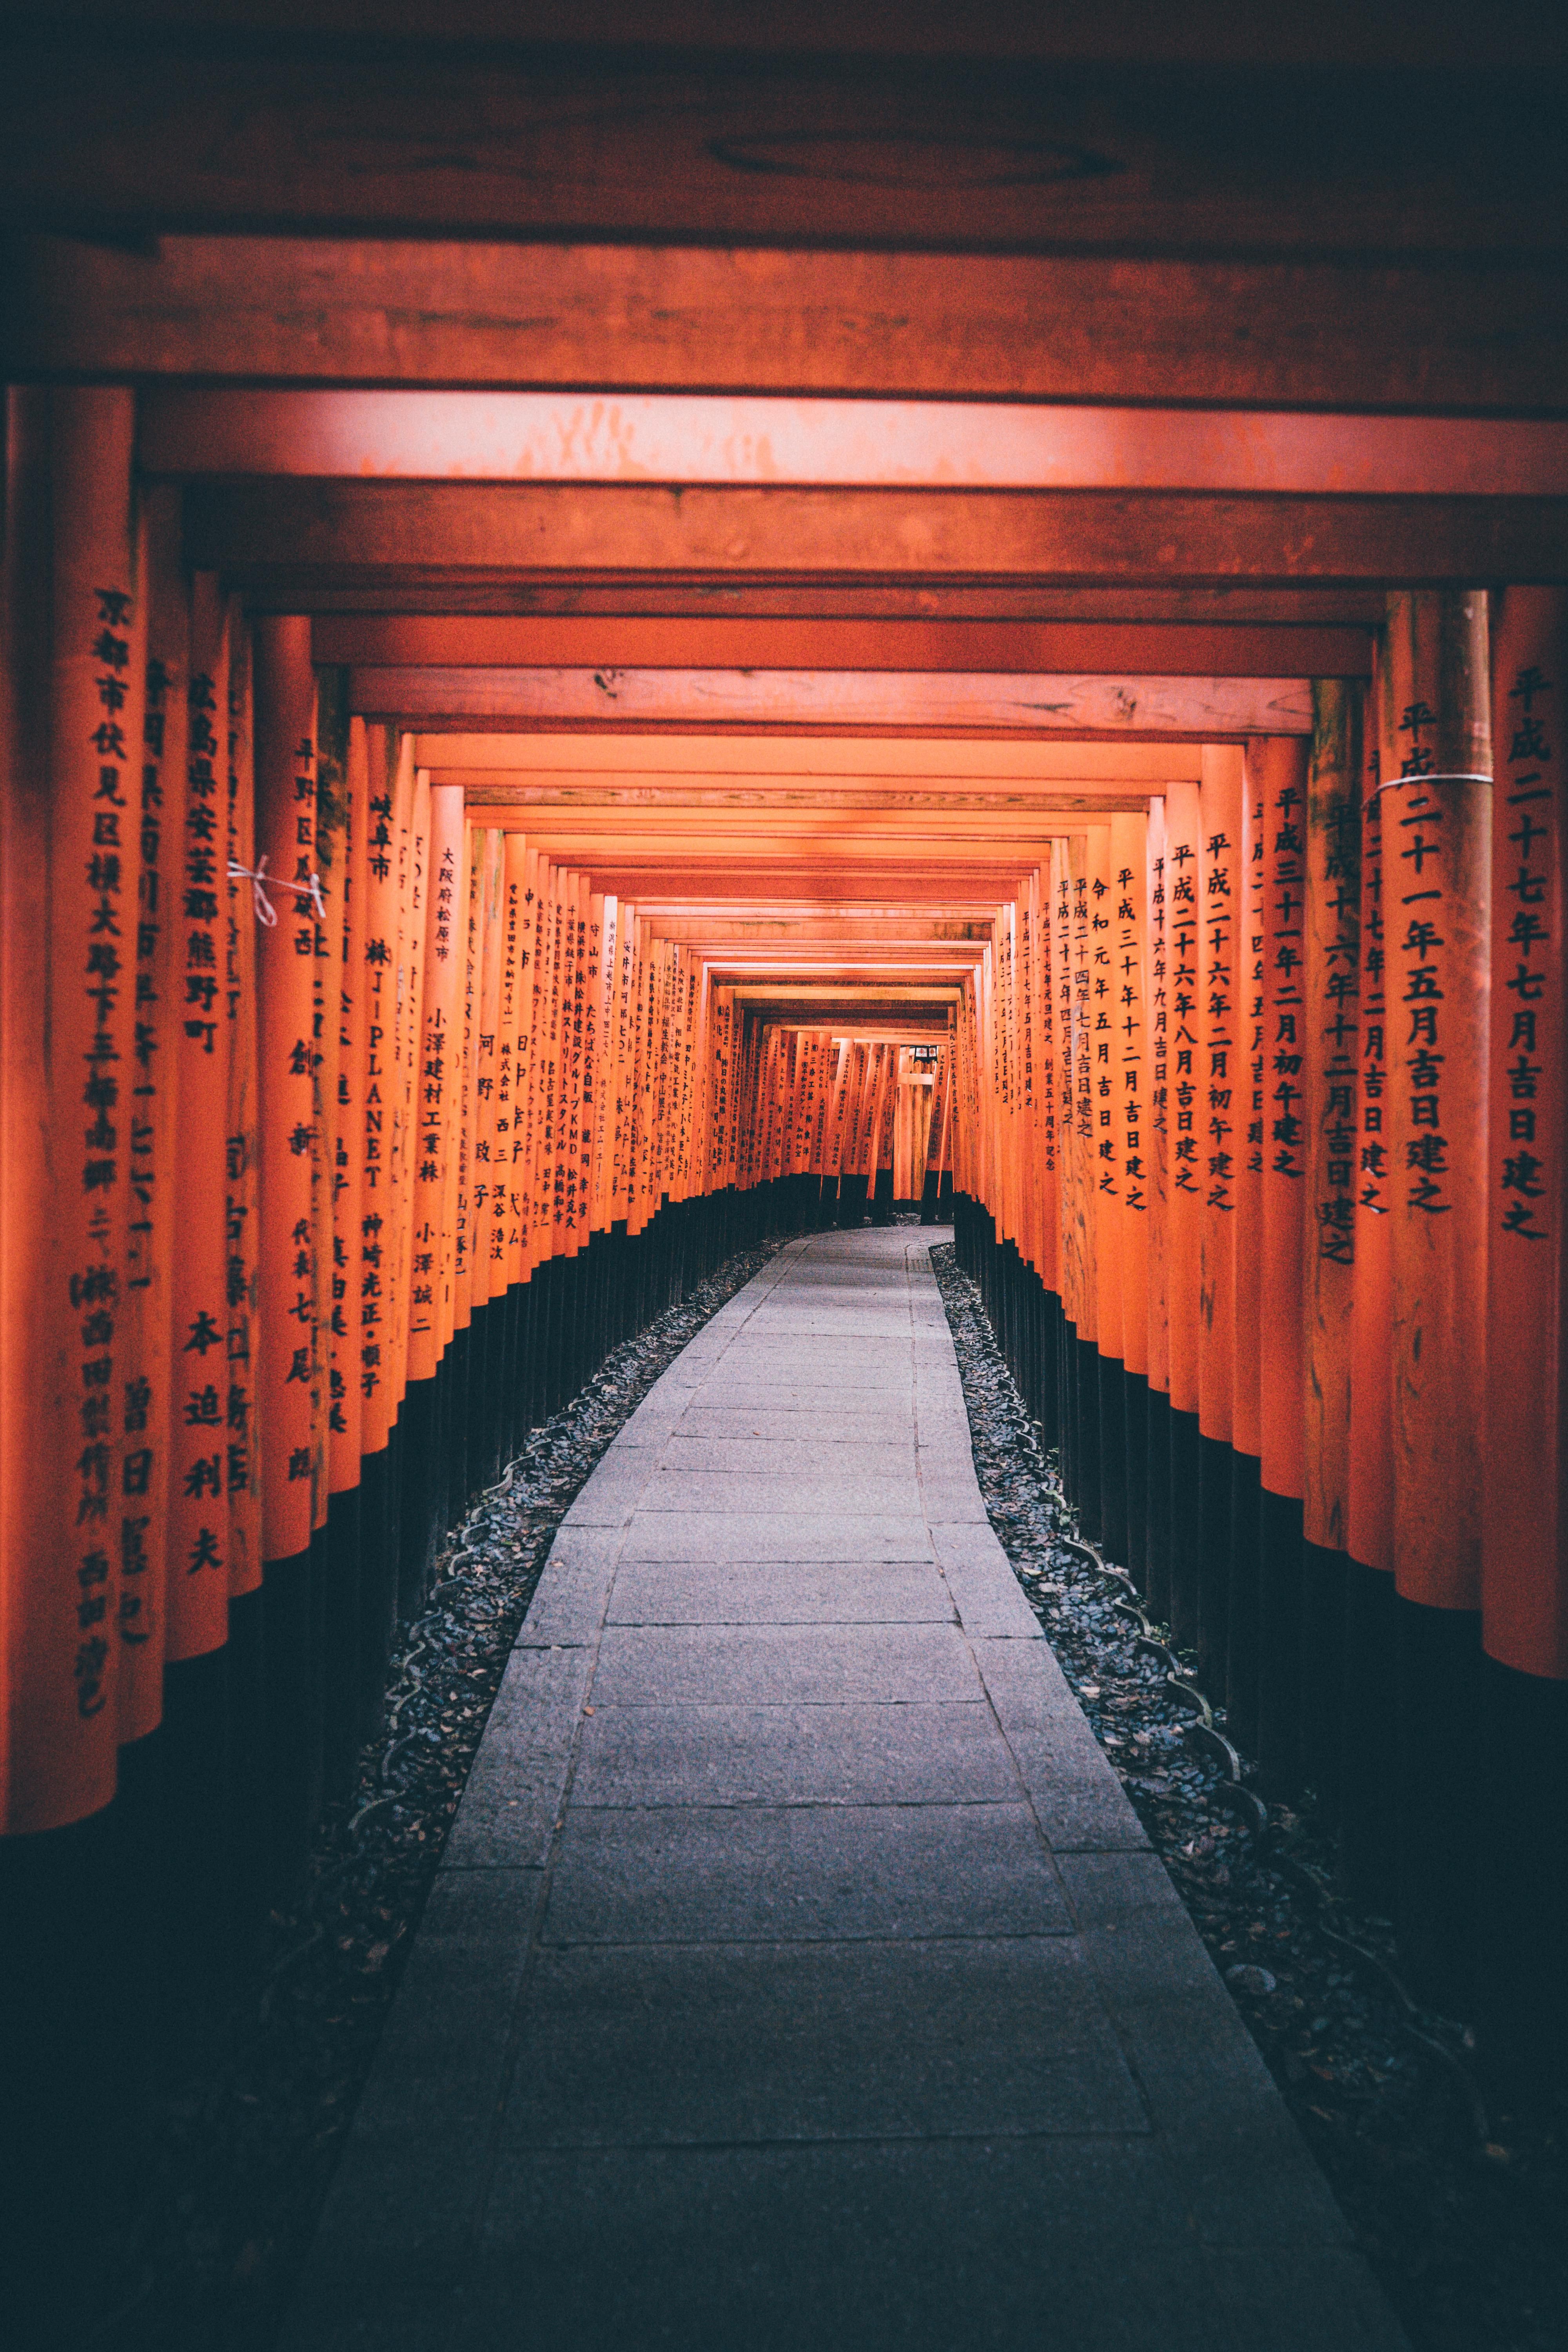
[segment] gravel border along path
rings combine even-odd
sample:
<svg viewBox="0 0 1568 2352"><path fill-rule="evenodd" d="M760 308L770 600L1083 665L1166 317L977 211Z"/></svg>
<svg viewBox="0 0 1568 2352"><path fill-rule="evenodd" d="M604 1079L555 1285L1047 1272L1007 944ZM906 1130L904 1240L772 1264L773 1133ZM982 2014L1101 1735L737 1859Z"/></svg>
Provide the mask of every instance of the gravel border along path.
<svg viewBox="0 0 1568 2352"><path fill-rule="evenodd" d="M595 1465L647 1392L707 1321L784 1245L780 1236L737 1255L639 1335L614 1350L575 1399L531 1434L499 1486L480 1497L453 1534L418 1620L395 1629L383 1727L361 1756L353 1796L325 1810L313 1843L310 1892L298 1910L270 1918L262 1970L236 2019L222 2059L164 2102L137 2240L125 2251L125 2297L72 2352L270 2352L373 2057L495 1693L560 1521Z"/></svg>
<svg viewBox="0 0 1568 2352"><path fill-rule="evenodd" d="M1143 1647L1128 1586L1074 1540L1074 1519L984 1314L978 1287L957 1265L951 1244L931 1253L959 1358L980 1487L994 1528L1089 1718L1417 2352L1561 2352L1568 2343L1568 2185L1561 2126L1489 2111L1467 2065L1465 2029L1405 2003L1389 1923L1354 1915L1335 1891L1333 1843L1307 1801L1295 1812L1238 1792L1194 1732L1194 1713L1171 1691L1165 1658Z"/></svg>

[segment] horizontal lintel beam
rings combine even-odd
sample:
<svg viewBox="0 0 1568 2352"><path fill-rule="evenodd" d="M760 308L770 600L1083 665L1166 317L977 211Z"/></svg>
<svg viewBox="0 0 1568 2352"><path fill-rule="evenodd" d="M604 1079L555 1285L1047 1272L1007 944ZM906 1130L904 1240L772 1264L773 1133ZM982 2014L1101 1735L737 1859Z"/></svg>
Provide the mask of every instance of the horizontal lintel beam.
<svg viewBox="0 0 1568 2352"><path fill-rule="evenodd" d="M1166 402L1399 411L1481 410L1562 415L1568 404L1568 275L1556 255L1494 260L1481 269L1433 246L1407 265L1370 251L1364 210L1348 239L1367 259L1304 255L1298 241L1289 258L1045 253L751 250L711 244L541 242L430 237L166 234L153 249L37 235L14 238L0 294L12 375L264 383L660 389L1085 402ZM400 190L409 186L405 142L399 141ZM194 143L210 144L208 118Z"/></svg>
<svg viewBox="0 0 1568 2352"><path fill-rule="evenodd" d="M1288 626L1215 622L1033 622L1021 620L739 618L723 615L610 616L325 615L314 620L312 640L316 662L361 669L633 669L1142 674L1248 677L1363 677L1371 672L1372 631L1368 626Z"/></svg>
<svg viewBox="0 0 1568 2352"><path fill-rule="evenodd" d="M1568 499L1254 496L1153 492L775 488L554 484L275 481L193 488L185 494L186 549L194 565L223 572L238 585L325 583L470 582L478 573L519 580L585 570L649 574L674 572L710 578L1013 579L1088 585L1348 583L1417 585L1475 581L1555 581L1568 576Z"/></svg>
<svg viewBox="0 0 1568 2352"><path fill-rule="evenodd" d="M1568 493L1568 421L1500 418L1479 429L1471 419L1197 408L644 394L153 389L141 400L137 449L143 472L167 478L680 483L991 489L1140 489L1246 493L1561 496Z"/></svg>
<svg viewBox="0 0 1568 2352"><path fill-rule="evenodd" d="M483 776L500 799L542 779L553 785L571 777L594 785L658 785L671 779L705 785L734 780L749 784L810 789L861 782L941 780L984 789L1010 785L1026 792L1058 782L1073 788L1101 781L1161 790L1170 781L1199 781L1202 761L1188 746L1142 743L951 739L935 742L904 735L745 737L670 732L590 736L543 731L416 732L416 763L466 784L472 796Z"/></svg>
<svg viewBox="0 0 1568 2352"><path fill-rule="evenodd" d="M351 669L350 709L409 723L514 720L533 725L834 727L1081 731L1206 738L1311 732L1311 692L1308 679L877 671L535 668Z"/></svg>

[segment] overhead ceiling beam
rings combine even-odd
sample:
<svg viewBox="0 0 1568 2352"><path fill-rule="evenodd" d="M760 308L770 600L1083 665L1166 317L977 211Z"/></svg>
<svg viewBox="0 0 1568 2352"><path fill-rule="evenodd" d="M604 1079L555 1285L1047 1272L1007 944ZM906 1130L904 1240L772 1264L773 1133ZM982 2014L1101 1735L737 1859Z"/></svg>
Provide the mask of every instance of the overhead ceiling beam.
<svg viewBox="0 0 1568 2352"><path fill-rule="evenodd" d="M773 986L766 983L742 983L735 986L736 1002L752 1002L785 999L803 1005L834 1001L841 1003L876 1003L892 1006L946 1003L956 1001L961 990L956 986L909 986L895 992L884 988L839 984Z"/></svg>
<svg viewBox="0 0 1568 2352"><path fill-rule="evenodd" d="M1181 744L1088 743L859 737L745 738L632 733L592 739L574 734L420 732L415 736L416 761L454 781L469 772L488 774L498 788L570 775L599 784L683 777L695 781L784 779L805 790L862 778L945 779L1027 790L1056 783L1122 782L1162 788L1169 781L1199 781L1202 764L1195 751Z"/></svg>
<svg viewBox="0 0 1568 2352"><path fill-rule="evenodd" d="M898 782L884 790L863 787L816 790L737 784L693 789L683 780L647 789L585 786L563 790L497 787L483 776L436 767L428 772L434 782L463 785L470 821L521 828L580 829L586 837L665 827L689 835L730 838L784 826L837 835L842 828L866 826L898 835L992 827L1000 832L1027 831L1043 820L1092 821L1117 810L1143 810L1156 787L1100 782L1073 792L1051 786L1027 791L986 792L934 783L911 787Z"/></svg>
<svg viewBox="0 0 1568 2352"><path fill-rule="evenodd" d="M0 289L6 371L12 377L164 379L215 383L555 387L1217 404L1428 413L1568 415L1568 269L1560 248L1532 258L1511 238L1480 268L1434 245L1403 264L1361 215L1337 255L1322 253L1323 222L1287 257L1152 255L1146 218L1136 255L1063 252L1059 203L1050 253L710 249L700 246L289 236L164 234L132 248L25 233L9 241ZM234 149L204 117L196 142L227 163ZM1384 135L1410 114L1406 92L1381 126ZM1558 216L1547 206L1533 224L1538 234ZM69 95L51 121L80 110ZM12 164L12 219L21 173Z"/></svg>
<svg viewBox="0 0 1568 2352"><path fill-rule="evenodd" d="M384 615L317 618L311 633L316 662L367 668L541 668L845 670L1142 674L1221 677L1363 677L1370 672L1372 635L1366 628L1289 628L1206 624L1047 623L951 620L825 620L553 616L525 619Z"/></svg>
<svg viewBox="0 0 1568 2352"><path fill-rule="evenodd" d="M525 839L558 863L608 864L654 876L674 866L712 876L742 862L750 871L788 869L829 877L843 869L874 867L889 880L944 866L958 884L973 876L1009 871L1044 857L1047 843L1082 830L1082 820L1055 819L1009 835L961 835L934 837L910 847L895 834L860 831L839 841L806 835L763 835L708 846L679 835L661 834L637 840L613 835L591 836L565 828L528 829ZM476 820L489 824L494 813L476 812Z"/></svg>
<svg viewBox="0 0 1568 2352"><path fill-rule="evenodd" d="M986 915L1013 892L1030 862L1021 854L1010 863L955 876L929 868L906 867L884 859L831 867L767 862L748 864L744 871L685 865L672 859L650 873L626 866L614 857L563 859L561 863L591 871L595 887L634 901L701 898L718 908L730 902L743 903L763 894L777 899L797 895L805 901L837 896L847 901L869 902L881 891L935 910Z"/></svg>
<svg viewBox="0 0 1568 2352"><path fill-rule="evenodd" d="M1138 406L639 394L163 389L152 386L138 404L138 459L151 477L453 479L1017 489L1151 489L1254 493L1555 496L1568 494L1568 423L1558 419L1497 419L1483 435L1469 419Z"/></svg>
<svg viewBox="0 0 1568 2352"><path fill-rule="evenodd" d="M914 1016L905 1021L868 1021L847 1010L842 1019L836 1020L816 1009L798 1008L792 1018L787 1008L782 1008L783 1018L772 1016L767 1009L751 1008L753 1016L762 1018L765 1026L777 1026L858 1045L884 1044L927 1046L945 1034L946 1020Z"/></svg>
<svg viewBox="0 0 1568 2352"><path fill-rule="evenodd" d="M348 699L352 710L414 725L506 722L533 726L818 728L989 730L1173 735L1215 740L1258 734L1310 734L1312 688L1309 680L808 670L462 668L352 668Z"/></svg>
<svg viewBox="0 0 1568 2352"><path fill-rule="evenodd" d="M1194 0L1174 14L1160 0L1106 0L1090 14L1016 7L1005 0L973 0L959 20L943 0L863 0L849 18L837 0L781 0L764 15L714 8L713 0L663 0L658 19L661 38L671 49L700 51L713 45L718 27L733 55L973 58L1176 66L1184 62L1237 67L1403 66L1417 42L1426 65L1475 70L1474 0L1384 0L1370 13L1361 0L1322 0L1311 12L1239 10L1226 0ZM137 25L176 39L216 17L278 37L307 30L318 38L374 30L384 41L416 41L422 55L452 43L551 44L562 25L556 0L446 0L436 25L426 0L238 0L220 11L195 0L138 0ZM1563 28L1529 0L1492 0L1488 20L1488 58L1512 70L1536 71L1568 47ZM589 52L645 45L648 21L644 0L598 0L573 24L574 37ZM79 42L123 26L123 0L49 0L45 17Z"/></svg>
<svg viewBox="0 0 1568 2352"><path fill-rule="evenodd" d="M639 904L642 913L658 923L661 935L716 954L765 953L776 957L862 947L880 954L974 956L989 937L987 927L931 916L928 910L907 910L897 919L897 932L885 932L877 926L894 918L840 909L806 913L797 907L760 912L754 903L723 909L646 898Z"/></svg>
<svg viewBox="0 0 1568 2352"><path fill-rule="evenodd" d="M422 38L322 41L309 19L278 38L246 38L244 16L216 41L203 10L184 37L128 38L125 19L97 41L42 8L5 43L6 136L0 156L0 215L13 225L68 230L564 237L1079 253L1403 254L1552 251L1560 238L1563 47L1547 34L1527 70L1500 68L1481 41L1462 70L1427 71L1419 32L1395 63L1321 63L1310 75L1275 64L887 55L852 62L831 36L815 57L735 52L733 12L725 11L696 51L562 41L457 42L427 23Z"/></svg>
<svg viewBox="0 0 1568 2352"><path fill-rule="evenodd" d="M1364 632L1383 620L1387 598L1378 583L1171 585L1157 583L1084 586L1045 581L789 581L599 572L562 573L527 580L479 574L431 585L407 573L360 584L284 578L249 585L246 600L252 612L285 611L315 614L324 629L423 625L510 628L535 619L668 619L817 623L1067 627L1108 625L1192 629ZM1225 660L1138 661L1137 667L1227 673ZM1280 659L1268 664L1268 674L1337 673ZM1073 669L1088 666L1063 656L1040 666ZM1006 660L985 658L960 667L1012 667ZM361 657L352 650L321 656L349 661Z"/></svg>
<svg viewBox="0 0 1568 2352"><path fill-rule="evenodd" d="M1568 499L1201 496L1145 492L872 490L640 486L270 481L190 489L185 503L187 552L195 563L247 582L460 580L481 571L518 578L588 569L695 574L927 579L1026 577L1087 584L1342 582L1416 584L1480 580L1549 581L1568 577Z"/></svg>

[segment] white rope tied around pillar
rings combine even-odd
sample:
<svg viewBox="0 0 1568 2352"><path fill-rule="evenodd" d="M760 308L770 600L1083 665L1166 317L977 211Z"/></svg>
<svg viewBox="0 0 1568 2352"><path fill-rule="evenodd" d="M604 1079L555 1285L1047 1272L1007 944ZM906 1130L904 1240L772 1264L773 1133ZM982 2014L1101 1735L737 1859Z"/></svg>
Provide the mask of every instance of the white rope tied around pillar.
<svg viewBox="0 0 1568 2352"><path fill-rule="evenodd" d="M254 911L257 919L266 928L277 927L278 914L268 894L268 890L283 889L310 899L319 921L326 922L327 912L319 873L312 871L307 882L291 881L268 874L268 854L263 853L254 869L230 859L227 869L229 880L247 880L252 884Z"/></svg>
<svg viewBox="0 0 1568 2352"><path fill-rule="evenodd" d="M1408 785L1469 784L1494 785L1493 775L1457 772L1441 773L1403 775L1380 782L1374 789L1374 795L1388 790Z"/></svg>

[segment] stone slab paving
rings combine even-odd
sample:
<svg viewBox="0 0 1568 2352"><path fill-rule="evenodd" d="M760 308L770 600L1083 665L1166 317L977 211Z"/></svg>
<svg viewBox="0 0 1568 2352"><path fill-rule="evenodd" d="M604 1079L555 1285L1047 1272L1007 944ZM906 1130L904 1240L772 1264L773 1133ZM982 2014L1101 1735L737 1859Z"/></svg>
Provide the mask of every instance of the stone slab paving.
<svg viewBox="0 0 1568 2352"><path fill-rule="evenodd" d="M501 1686L283 2338L283 2352L935 2352L1083 2345L1121 2352L1396 2352L1405 2342L1017 1587L977 1495L957 1367L922 1236L898 1227L794 1242L715 1317L647 1395L563 1522Z"/></svg>

